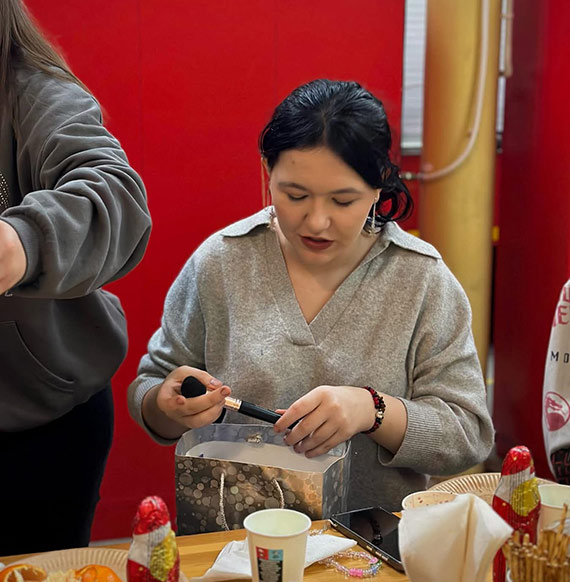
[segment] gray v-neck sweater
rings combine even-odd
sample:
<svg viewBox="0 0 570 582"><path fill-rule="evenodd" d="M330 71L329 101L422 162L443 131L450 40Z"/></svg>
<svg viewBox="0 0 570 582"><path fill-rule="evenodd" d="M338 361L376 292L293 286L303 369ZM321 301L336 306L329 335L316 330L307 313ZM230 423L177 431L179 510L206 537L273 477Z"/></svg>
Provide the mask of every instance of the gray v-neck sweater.
<svg viewBox="0 0 570 582"><path fill-rule="evenodd" d="M310 325L306 322L296 299L276 235L268 227L269 215L266 209L209 237L189 259L167 294L161 328L150 338L148 353L142 358L136 379L129 388L129 406L133 418L159 442L172 444L147 430L140 413L143 395L177 366L186 365L204 369L231 387L233 396L272 409L286 407L318 385L372 386L381 392L400 398L408 411L408 427L399 451L394 455L361 433L353 437L350 508L378 505L397 511L405 494L426 487L427 474L453 474L486 459L493 442L493 428L486 405L485 388L470 328L471 314L467 296L433 247L401 230L395 223L388 223L360 265L347 277ZM248 418L228 410L224 422L246 423Z"/></svg>

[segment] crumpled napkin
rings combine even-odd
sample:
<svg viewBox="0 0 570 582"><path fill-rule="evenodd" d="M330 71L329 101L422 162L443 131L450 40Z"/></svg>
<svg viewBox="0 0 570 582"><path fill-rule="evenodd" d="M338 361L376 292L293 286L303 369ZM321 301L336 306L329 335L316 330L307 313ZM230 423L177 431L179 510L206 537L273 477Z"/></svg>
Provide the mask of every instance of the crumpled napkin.
<svg viewBox="0 0 570 582"><path fill-rule="evenodd" d="M486 502L472 494L460 494L452 501L447 503L403 510L399 528L399 544L401 557L407 574L412 582L439 582L446 580L457 582L480 582L484 581L496 553L511 534L513 530Z"/></svg>
<svg viewBox="0 0 570 582"><path fill-rule="evenodd" d="M227 544L221 551L213 565L203 576L191 578L189 582L211 582L227 580L246 579L252 578L247 539L240 541L233 541ZM305 568L312 564L356 545L356 541L327 534L308 536L305 560Z"/></svg>

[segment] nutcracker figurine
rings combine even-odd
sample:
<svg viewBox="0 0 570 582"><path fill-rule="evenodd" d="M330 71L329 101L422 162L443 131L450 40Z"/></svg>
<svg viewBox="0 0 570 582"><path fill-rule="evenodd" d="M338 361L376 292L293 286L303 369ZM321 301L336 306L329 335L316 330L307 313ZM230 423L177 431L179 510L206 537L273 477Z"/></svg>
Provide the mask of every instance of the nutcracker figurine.
<svg viewBox="0 0 570 582"><path fill-rule="evenodd" d="M536 543L537 533L537 525L540 509L540 501L533 460L529 449L523 445L512 448L507 454L503 462L500 479L492 501L492 508L516 531L520 531L522 535L529 533L531 543ZM493 582L505 582L505 561L501 549L495 556L493 567Z"/></svg>
<svg viewBox="0 0 570 582"><path fill-rule="evenodd" d="M144 499L139 506L134 521L133 540L129 549L127 567L127 582L179 582L179 555L175 539L175 535L171 527L169 514L166 504L159 496L151 496Z"/></svg>

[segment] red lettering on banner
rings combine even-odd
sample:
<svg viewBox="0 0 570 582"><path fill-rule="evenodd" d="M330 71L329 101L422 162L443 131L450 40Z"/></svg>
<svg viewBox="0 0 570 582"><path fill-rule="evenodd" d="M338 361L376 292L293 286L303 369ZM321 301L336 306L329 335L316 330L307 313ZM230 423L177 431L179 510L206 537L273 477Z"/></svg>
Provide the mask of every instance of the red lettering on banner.
<svg viewBox="0 0 570 582"><path fill-rule="evenodd" d="M570 304L559 304L556 310L554 319L553 326L554 327L558 325L566 325L570 323Z"/></svg>
<svg viewBox="0 0 570 582"><path fill-rule="evenodd" d="M570 281L562 289L560 299L555 311L553 320L552 327L556 327L558 325L568 325L570 322Z"/></svg>
<svg viewBox="0 0 570 582"><path fill-rule="evenodd" d="M556 392L550 391L544 397L543 407L549 432L554 432L559 430L567 424L570 417L570 406L564 397Z"/></svg>

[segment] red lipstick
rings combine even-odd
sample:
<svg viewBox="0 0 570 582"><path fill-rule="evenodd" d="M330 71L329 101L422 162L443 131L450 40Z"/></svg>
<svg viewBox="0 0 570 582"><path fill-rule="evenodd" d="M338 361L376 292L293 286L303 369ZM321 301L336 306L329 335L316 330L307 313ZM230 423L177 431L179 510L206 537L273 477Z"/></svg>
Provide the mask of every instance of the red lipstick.
<svg viewBox="0 0 570 582"><path fill-rule="evenodd" d="M301 240L306 247L310 249L319 251L328 249L334 242L330 240L314 238L305 236L300 236Z"/></svg>

